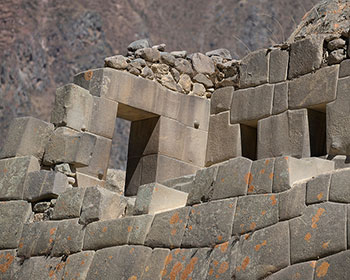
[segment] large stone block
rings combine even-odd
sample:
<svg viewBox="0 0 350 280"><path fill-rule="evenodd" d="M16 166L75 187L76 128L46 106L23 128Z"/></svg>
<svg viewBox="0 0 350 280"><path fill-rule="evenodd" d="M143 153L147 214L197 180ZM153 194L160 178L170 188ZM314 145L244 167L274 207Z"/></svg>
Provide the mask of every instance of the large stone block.
<svg viewBox="0 0 350 280"><path fill-rule="evenodd" d="M0 202L0 222L1 226L0 233L0 249L8 249L17 248L21 237L24 223L28 222L29 218L30 218L32 213L30 204L24 201L11 201L7 202Z"/></svg>
<svg viewBox="0 0 350 280"><path fill-rule="evenodd" d="M77 253L69 256L67 259L66 264L64 270L64 278L62 279L69 280L85 280L89 269L93 259L93 257L95 253L94 251L85 251L83 252Z"/></svg>
<svg viewBox="0 0 350 280"><path fill-rule="evenodd" d="M40 160L44 153L44 149L54 128L53 124L48 123L41 120L30 117L24 117L20 118L17 118L12 121L9 128L6 140L0 154L0 158L4 158L26 156L33 156Z"/></svg>
<svg viewBox="0 0 350 280"><path fill-rule="evenodd" d="M350 278L350 272L348 268L348 265L350 261L350 250L332 255L322 259L318 260L316 266L314 273L314 279L316 280L320 279L325 280L345 280Z"/></svg>
<svg viewBox="0 0 350 280"><path fill-rule="evenodd" d="M306 108L301 110L287 111L278 115L271 116L267 118L258 121L257 154L257 159L276 157L284 155L288 155L296 157L310 157L310 151L309 128L308 123L307 112Z"/></svg>
<svg viewBox="0 0 350 280"><path fill-rule="evenodd" d="M210 117L210 122L208 134L207 150L206 155L206 161L205 166L210 166L210 165L224 161L234 157L240 156L242 154L241 143L241 139L240 124L235 124L231 125L229 120L230 114L229 112L223 112L216 115Z"/></svg>
<svg viewBox="0 0 350 280"><path fill-rule="evenodd" d="M290 221L291 255L291 263L295 263L314 259L338 252L346 249L346 210L347 212L346 206L327 202L325 203L308 206L303 215Z"/></svg>
<svg viewBox="0 0 350 280"><path fill-rule="evenodd" d="M350 59L347 59L343 61L340 64L339 74L339 78L343 78L349 76L350 76Z"/></svg>
<svg viewBox="0 0 350 280"><path fill-rule="evenodd" d="M47 199L51 199L56 198L62 193L66 191L69 187L68 180L67 176L60 172L51 171L43 170L39 170L41 171L30 172L25 183L24 199L34 202Z"/></svg>
<svg viewBox="0 0 350 280"><path fill-rule="evenodd" d="M332 174L329 191L329 200L331 201L343 203L350 203L350 183L349 179L350 173L350 169L346 169L340 170L333 173Z"/></svg>
<svg viewBox="0 0 350 280"><path fill-rule="evenodd" d="M178 209L161 213L155 215L150 231L147 236L145 242L145 246L156 247L160 247L173 248L180 247L183 237L187 223L190 207L186 207Z"/></svg>
<svg viewBox="0 0 350 280"><path fill-rule="evenodd" d="M319 175L323 173L331 172L334 168L334 162L318 158L313 158L297 159L290 157L280 157L275 160L274 176L273 185L273 192L281 192L290 189L295 182L311 178Z"/></svg>
<svg viewBox="0 0 350 280"><path fill-rule="evenodd" d="M138 215L140 216L136 216L132 217L133 221L132 229L131 230L128 241L128 244L137 245L143 245L145 241L146 237L150 230L154 217L154 215Z"/></svg>
<svg viewBox="0 0 350 280"><path fill-rule="evenodd" d="M115 219L119 218L123 215L127 203L125 199L121 196L115 193L100 187L90 187L86 189L82 205L80 219L81 224L87 224L96 221L100 220L100 221L104 220Z"/></svg>
<svg viewBox="0 0 350 280"><path fill-rule="evenodd" d="M230 199L215 201L193 206L191 210L184 236L182 242L181 247L211 247L216 244L225 242L230 239L232 232L233 219L235 214L237 199Z"/></svg>
<svg viewBox="0 0 350 280"><path fill-rule="evenodd" d="M350 105L349 91L350 83L350 76L345 78L339 79L338 83L337 94L337 99L333 102L329 103L326 108L327 118L327 153L331 155L350 155L350 129L349 125L350 121L350 117L348 113L348 109Z"/></svg>
<svg viewBox="0 0 350 280"><path fill-rule="evenodd" d="M336 94L338 75L339 67L340 66L336 65L320 69L316 72L300 77L289 82L289 88L288 86L289 95L288 93L289 98L288 103L290 109L295 109L309 107L315 108L320 107L324 107L328 103L335 100L337 95Z"/></svg>
<svg viewBox="0 0 350 280"><path fill-rule="evenodd" d="M273 103L272 114L278 114L288 110L288 82L284 82L284 83L275 84L274 87L274 92Z"/></svg>
<svg viewBox="0 0 350 280"><path fill-rule="evenodd" d="M311 72L319 68L320 68L322 62L323 56L323 38L320 36L311 36L307 38L296 42L291 44L290 57L289 65L288 80Z"/></svg>
<svg viewBox="0 0 350 280"><path fill-rule="evenodd" d="M152 253L152 249L147 247L139 246L122 246L116 247L107 248L97 251L95 254L86 279L86 280L105 279L105 280L112 279L116 279L116 275L120 279L129 279L131 280L142 279L141 276L145 268L146 260L150 258Z"/></svg>
<svg viewBox="0 0 350 280"><path fill-rule="evenodd" d="M66 127L58 127L55 131L51 136L48 144L45 149L44 162L45 164L50 165L64 162L73 164L77 166L84 166L89 165L95 145L96 141L96 136L86 133L82 133L78 132Z"/></svg>
<svg viewBox="0 0 350 280"><path fill-rule="evenodd" d="M230 112L230 119L231 123L243 123L249 125L255 125L257 120L270 116L272 112L274 89L274 85L263 85L258 87L240 90L234 92L233 94Z"/></svg>
<svg viewBox="0 0 350 280"><path fill-rule="evenodd" d="M112 140L101 136L97 136L92 134L84 133L92 138L97 138L91 154L91 159L87 167L77 167L77 172L89 175L97 178L101 180L105 180L107 172L112 144Z"/></svg>
<svg viewBox="0 0 350 280"><path fill-rule="evenodd" d="M25 183L27 179L29 173L40 170L40 165L37 159L31 156L21 157L0 160L0 175L1 173L0 182L0 199L4 200L19 199L23 199Z"/></svg>
<svg viewBox="0 0 350 280"><path fill-rule="evenodd" d="M70 255L81 251L83 247L84 232L83 225L78 224L78 219L74 219L72 220L63 221L58 224L57 231L55 235L55 239L51 255L54 256Z"/></svg>
<svg viewBox="0 0 350 280"><path fill-rule="evenodd" d="M54 208L53 213L52 219L58 219L56 220L64 219L79 218L81 213L81 209L85 192L85 188L72 188L59 195Z"/></svg>
<svg viewBox="0 0 350 280"><path fill-rule="evenodd" d="M314 280L313 276L314 274L315 266L315 262L313 261L311 262L307 262L293 265L283 269L277 272L266 278L266 280L295 280L299 279L308 280Z"/></svg>
<svg viewBox="0 0 350 280"><path fill-rule="evenodd" d="M165 264L165 262L169 254L170 250L161 248L157 248L152 251L152 252L151 256L147 259L145 265L145 269L142 275L141 280L161 280L163 271Z"/></svg>
<svg viewBox="0 0 350 280"><path fill-rule="evenodd" d="M263 159L255 161L252 162L251 171L251 176L249 179L248 191L247 194L249 195L256 194L271 193L272 191L273 179L274 165L275 161L274 157L269 159Z"/></svg>
<svg viewBox="0 0 350 280"><path fill-rule="evenodd" d="M16 250L0 250L0 278L1 280L14 279L15 273L17 269L16 254Z"/></svg>
<svg viewBox="0 0 350 280"><path fill-rule="evenodd" d="M183 142L184 140L184 146L183 153L181 157L182 161L201 167L205 165L207 146L208 136L208 132L190 127L186 127Z"/></svg>
<svg viewBox="0 0 350 280"><path fill-rule="evenodd" d="M259 279L263 278L274 272L283 268L289 265L289 258L290 254L289 245L289 227L288 222L282 222L264 229L262 229L253 233L249 236L241 236L240 241L242 244L238 253L237 259L236 278L244 280Z"/></svg>
<svg viewBox="0 0 350 280"><path fill-rule="evenodd" d="M306 202L307 204L311 204L318 203L328 201L329 195L329 190L331 178L331 174L322 174L312 179L307 182Z"/></svg>
<svg viewBox="0 0 350 280"><path fill-rule="evenodd" d="M52 249L54 244L55 238L59 224L59 222L55 221L54 222L50 221L40 221L42 222L29 223L24 225L23 229L22 234L18 248L18 256L22 256L28 258L32 256L45 255L50 255Z"/></svg>
<svg viewBox="0 0 350 280"><path fill-rule="evenodd" d="M276 83L284 81L287 79L288 66L289 60L289 53L287 50L275 49L270 52L269 69L269 82L272 83Z"/></svg>
<svg viewBox="0 0 350 280"><path fill-rule="evenodd" d="M90 120L92 115L93 107L93 96L90 95L89 91L81 87L74 84L68 84L62 87L61 87L56 90L56 94L54 108L51 114L51 122L58 126L65 126L79 131L88 129Z"/></svg>
<svg viewBox="0 0 350 280"><path fill-rule="evenodd" d="M188 194L171 188L166 187L163 185L155 183L144 185L139 187L135 203L134 214L154 214L162 212L168 211L186 206Z"/></svg>
<svg viewBox="0 0 350 280"><path fill-rule="evenodd" d="M220 113L226 111L230 110L231 105L232 101L233 91L234 93L234 87L223 87L225 88L221 88L214 91L211 97L210 108L210 113L211 115Z"/></svg>
<svg viewBox="0 0 350 280"><path fill-rule="evenodd" d="M247 232L253 231L269 226L278 222L279 201L279 197L273 194L258 195L239 197L238 200L233 225L233 234L243 234Z"/></svg>
<svg viewBox="0 0 350 280"><path fill-rule="evenodd" d="M305 201L306 195L306 183L298 183L293 186L290 190L283 192L279 194L279 219L282 220L288 220L298 216L301 216L304 211L306 207Z"/></svg>
<svg viewBox="0 0 350 280"><path fill-rule="evenodd" d="M77 187L84 188L86 188L94 186L105 187L106 183L106 181L102 179L102 180L99 179L95 177L87 175L82 173L76 172L76 179Z"/></svg>
<svg viewBox="0 0 350 280"><path fill-rule="evenodd" d="M263 50L258 50L250 53L241 60L241 64L239 68L240 72L240 80L239 87L243 88L255 86L267 83L268 79L269 57L269 52L265 49L261 49Z"/></svg>

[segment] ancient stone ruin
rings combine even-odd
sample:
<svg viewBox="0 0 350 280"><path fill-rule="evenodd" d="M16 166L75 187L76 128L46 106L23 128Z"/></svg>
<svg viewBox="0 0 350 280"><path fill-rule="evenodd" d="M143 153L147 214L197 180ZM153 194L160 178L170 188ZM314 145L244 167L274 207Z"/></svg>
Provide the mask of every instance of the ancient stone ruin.
<svg viewBox="0 0 350 280"><path fill-rule="evenodd" d="M350 279L350 206L350 169L348 163L350 152L350 68L349 25L347 21L327 25L327 13L334 17L333 7L322 3L307 14L303 22L287 43L250 53L241 60L234 60L226 49L220 49L206 53L166 52L165 45L151 46L147 40L134 41L128 48L128 55L105 58L105 68L89 70L76 75L73 82L58 89L50 124L28 116L13 120L0 155L0 279L94 279L149 280L253 279L283 280ZM119 172L107 169L116 117L131 121L127 167L125 184ZM349 14L349 3L336 9Z"/></svg>

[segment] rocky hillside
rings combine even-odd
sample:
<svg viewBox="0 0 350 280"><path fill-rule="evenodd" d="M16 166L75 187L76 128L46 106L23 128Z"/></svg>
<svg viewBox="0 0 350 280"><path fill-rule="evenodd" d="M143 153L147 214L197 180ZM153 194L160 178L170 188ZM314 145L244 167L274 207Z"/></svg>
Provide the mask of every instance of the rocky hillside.
<svg viewBox="0 0 350 280"><path fill-rule="evenodd" d="M102 66L104 57L119 53L125 53L127 45L134 40L147 37L155 44L166 43L168 51L184 49L190 52L198 51L202 52L221 47L229 49L235 58L243 57L249 51L286 40L303 16L317 1L313 0L239 0L235 1L225 0L210 1L206 0L179 0L175 1L165 0L78 0L74 1L22 0L2 0L0 4L0 145L1 148L10 120L18 116L31 115L49 121L55 89L71 81L74 74L83 70ZM111 165L115 167L125 168L128 132L128 122L120 121L117 125L114 141L113 159Z"/></svg>

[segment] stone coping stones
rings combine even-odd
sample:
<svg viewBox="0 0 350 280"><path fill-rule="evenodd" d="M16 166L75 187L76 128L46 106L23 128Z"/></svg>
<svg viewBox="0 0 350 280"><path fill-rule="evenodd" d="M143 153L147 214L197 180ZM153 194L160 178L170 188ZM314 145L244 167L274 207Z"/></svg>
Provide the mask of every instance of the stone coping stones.
<svg viewBox="0 0 350 280"><path fill-rule="evenodd" d="M48 123L38 119L31 117L23 117L19 118L16 118L11 122L5 142L0 154L0 159L5 158L25 156L33 156L40 160L41 160L44 153L44 149L54 128L53 124Z"/></svg>
<svg viewBox="0 0 350 280"><path fill-rule="evenodd" d="M0 234L0 249L6 249L17 248L21 237L24 223L28 222L31 216L32 212L31 206L28 202L22 201L11 201L7 202L0 202L0 223L1 227Z"/></svg>
<svg viewBox="0 0 350 280"><path fill-rule="evenodd" d="M152 253L152 249L147 247L139 246L121 246L119 247L114 247L98 250L95 254L91 265L87 275L86 280L105 279L115 279L116 275L117 275L119 279L129 279L131 280L142 279L141 276L145 268L146 261L150 258Z"/></svg>
<svg viewBox="0 0 350 280"><path fill-rule="evenodd" d="M27 179L29 173L40 170L40 165L38 161L35 157L31 156L24 157L19 157L0 160L0 174L2 174L0 177L0 200L23 199L25 183Z"/></svg>
<svg viewBox="0 0 350 280"><path fill-rule="evenodd" d="M232 232L233 219L235 214L237 198L214 201L198 205L194 205L191 210L189 218L183 238L181 247L211 247L219 243L227 242L230 239Z"/></svg>
<svg viewBox="0 0 350 280"><path fill-rule="evenodd" d="M135 203L134 214L138 215L141 214L155 214L179 208L186 206L188 194L183 192L172 189L160 184L156 183L144 185L139 187Z"/></svg>
<svg viewBox="0 0 350 280"><path fill-rule="evenodd" d="M290 249L289 238L289 227L288 222L281 222L277 224L257 231L248 236L245 235L240 237L240 246L237 255L236 278L244 280L261 279L276 271L288 266L289 264Z"/></svg>
<svg viewBox="0 0 350 280"><path fill-rule="evenodd" d="M325 203L308 206L302 216L289 221L290 227L291 249L291 263L306 261L333 254L346 249L347 245L346 226L346 206L344 205L327 202Z"/></svg>

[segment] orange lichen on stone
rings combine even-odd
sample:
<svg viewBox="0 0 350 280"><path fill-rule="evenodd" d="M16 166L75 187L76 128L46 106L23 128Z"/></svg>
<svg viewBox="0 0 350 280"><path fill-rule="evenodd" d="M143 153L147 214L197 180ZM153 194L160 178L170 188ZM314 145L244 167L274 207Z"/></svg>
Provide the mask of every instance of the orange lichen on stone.
<svg viewBox="0 0 350 280"><path fill-rule="evenodd" d="M69 241L73 240L72 239L71 236L68 236L67 239Z"/></svg>
<svg viewBox="0 0 350 280"><path fill-rule="evenodd" d="M310 265L313 269L314 268L316 267L316 263L318 262L314 261L311 261Z"/></svg>
<svg viewBox="0 0 350 280"><path fill-rule="evenodd" d="M248 189L248 193L250 193L254 192L255 189L253 185L250 185Z"/></svg>
<svg viewBox="0 0 350 280"><path fill-rule="evenodd" d="M210 275L211 276L214 272L213 268L210 268L209 273L208 271L208 275Z"/></svg>
<svg viewBox="0 0 350 280"><path fill-rule="evenodd" d="M323 192L322 192L317 195L317 199L320 200L323 198Z"/></svg>
<svg viewBox="0 0 350 280"><path fill-rule="evenodd" d="M5 263L1 264L0 265L0 272L4 273L8 270L10 266L13 262L14 260L14 256L13 256L9 253L8 253L4 256L3 254L0 256L5 257L6 261Z"/></svg>
<svg viewBox="0 0 350 280"><path fill-rule="evenodd" d="M272 181L273 177L273 173L272 171L269 175L269 179L271 179Z"/></svg>
<svg viewBox="0 0 350 280"><path fill-rule="evenodd" d="M267 159L265 162L265 165L268 165L270 161L270 160Z"/></svg>
<svg viewBox="0 0 350 280"><path fill-rule="evenodd" d="M220 241L224 238L220 235L218 237L219 242Z"/></svg>
<svg viewBox="0 0 350 280"><path fill-rule="evenodd" d="M60 263L56 265L56 270L59 271L63 269L65 265L65 263L64 262L60 262Z"/></svg>
<svg viewBox="0 0 350 280"><path fill-rule="evenodd" d="M244 239L247 240L250 236L249 232L248 234L245 234Z"/></svg>
<svg viewBox="0 0 350 280"><path fill-rule="evenodd" d="M273 207L275 205L276 205L277 202L275 194L274 196L273 194L270 198L270 199L272 202Z"/></svg>
<svg viewBox="0 0 350 280"><path fill-rule="evenodd" d="M221 264L218 270L219 274L223 274L224 273L228 270L229 266L228 262L225 262L221 263Z"/></svg>
<svg viewBox="0 0 350 280"><path fill-rule="evenodd" d="M131 248L129 252L131 254L134 252L135 248Z"/></svg>
<svg viewBox="0 0 350 280"><path fill-rule="evenodd" d="M176 229L172 229L171 231L171 235L174 236L176 233Z"/></svg>
<svg viewBox="0 0 350 280"><path fill-rule="evenodd" d="M229 242L224 242L226 243L222 243L220 246L220 249L222 253L226 252L229 244Z"/></svg>
<svg viewBox="0 0 350 280"><path fill-rule="evenodd" d="M174 224L178 222L179 222L180 218L179 219L179 215L177 211L171 218L170 220L170 224Z"/></svg>
<svg viewBox="0 0 350 280"><path fill-rule="evenodd" d="M263 215L267 214L266 213L266 210L264 210L260 213Z"/></svg>
<svg viewBox="0 0 350 280"><path fill-rule="evenodd" d="M244 272L247 267L250 261L250 258L247 256L243 261L241 267Z"/></svg>
<svg viewBox="0 0 350 280"><path fill-rule="evenodd" d="M253 177L251 172L249 172L245 175L245 179L244 177L246 183L249 185L251 184Z"/></svg>
<svg viewBox="0 0 350 280"><path fill-rule="evenodd" d="M181 248L180 250L179 248L175 250L174 253L176 255L177 255L181 252Z"/></svg>
<svg viewBox="0 0 350 280"><path fill-rule="evenodd" d="M49 277L53 277L55 274L54 270L50 270L49 273Z"/></svg>
<svg viewBox="0 0 350 280"><path fill-rule="evenodd" d="M81 262L81 265L84 265L85 263L85 261L83 259Z"/></svg>
<svg viewBox="0 0 350 280"><path fill-rule="evenodd" d="M330 241L326 242L324 242L322 246L324 249L328 248L329 244Z"/></svg>
<svg viewBox="0 0 350 280"><path fill-rule="evenodd" d="M128 230L127 228L128 232L131 232L133 227L132 226L128 226Z"/></svg>
<svg viewBox="0 0 350 280"><path fill-rule="evenodd" d="M132 276L127 280L137 280L137 276Z"/></svg>
<svg viewBox="0 0 350 280"><path fill-rule="evenodd" d="M328 262L323 262L316 270L316 274L318 278L320 278L326 276L327 273L330 265L329 264Z"/></svg>
<svg viewBox="0 0 350 280"><path fill-rule="evenodd" d="M103 227L102 232L106 232L107 231L107 227Z"/></svg>
<svg viewBox="0 0 350 280"><path fill-rule="evenodd" d="M19 248L23 248L24 244L22 243L20 243L19 246Z"/></svg>
<svg viewBox="0 0 350 280"><path fill-rule="evenodd" d="M86 72L85 71L84 76L85 80L87 81L91 80L93 76L93 72L90 70Z"/></svg>
<svg viewBox="0 0 350 280"><path fill-rule="evenodd" d="M312 223L311 227L313 228L317 228L317 223L320 219L321 215L325 212L325 209L323 208L319 208L317 211L316 215L313 217L312 218Z"/></svg>
<svg viewBox="0 0 350 280"><path fill-rule="evenodd" d="M265 239L261 244L257 244L255 247L255 251L259 251L261 247L266 245L267 243L267 242Z"/></svg>
<svg viewBox="0 0 350 280"><path fill-rule="evenodd" d="M260 174L264 174L265 173L265 169L262 169L260 172Z"/></svg>
<svg viewBox="0 0 350 280"><path fill-rule="evenodd" d="M308 232L305 236L304 239L305 241L309 241L311 238L311 233Z"/></svg>
<svg viewBox="0 0 350 280"><path fill-rule="evenodd" d="M191 225L187 228L190 230L194 229L193 228Z"/></svg>
<svg viewBox="0 0 350 280"><path fill-rule="evenodd" d="M50 245L52 242L53 244L53 239L51 237L49 240Z"/></svg>
<svg viewBox="0 0 350 280"><path fill-rule="evenodd" d="M193 272L195 265L198 261L198 258L197 257L193 257L187 265L181 275L180 279L182 280L186 280L191 273Z"/></svg>
<svg viewBox="0 0 350 280"><path fill-rule="evenodd" d="M58 228L51 228L50 231L50 235L53 235L57 229Z"/></svg>
<svg viewBox="0 0 350 280"><path fill-rule="evenodd" d="M183 268L181 263L179 262L177 262L173 267L173 269L171 271L169 276L170 280L176 280L177 276L182 270L182 268Z"/></svg>
<svg viewBox="0 0 350 280"><path fill-rule="evenodd" d="M213 263L215 267L217 266L219 262L215 260L214 259Z"/></svg>
<svg viewBox="0 0 350 280"><path fill-rule="evenodd" d="M113 259L113 256L110 256L107 258L112 259Z"/></svg>
<svg viewBox="0 0 350 280"><path fill-rule="evenodd" d="M254 222L253 221L250 225L250 229L253 230L256 228L256 223Z"/></svg>

